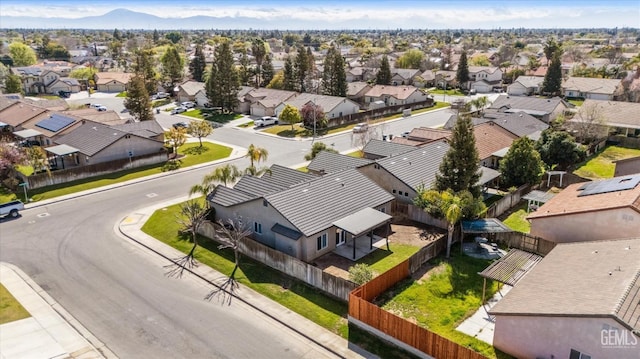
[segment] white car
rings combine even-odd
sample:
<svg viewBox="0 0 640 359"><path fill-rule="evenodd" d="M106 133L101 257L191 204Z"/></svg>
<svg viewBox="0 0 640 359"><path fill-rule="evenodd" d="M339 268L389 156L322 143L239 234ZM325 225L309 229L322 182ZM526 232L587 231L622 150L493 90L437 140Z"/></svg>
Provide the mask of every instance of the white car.
<svg viewBox="0 0 640 359"><path fill-rule="evenodd" d="M366 132L368 129L368 124L364 123L360 123L353 127L353 132L355 133Z"/></svg>
<svg viewBox="0 0 640 359"><path fill-rule="evenodd" d="M277 125L279 122L277 118L269 116L265 116L255 121L255 123L254 123L256 127L263 127L271 125Z"/></svg>
<svg viewBox="0 0 640 359"><path fill-rule="evenodd" d="M90 107L99 111L106 111L107 109L106 107L100 104L91 104Z"/></svg>
<svg viewBox="0 0 640 359"><path fill-rule="evenodd" d="M182 106L179 106L175 108L171 111L172 116L174 114L179 114L187 111L188 110L187 108Z"/></svg>
<svg viewBox="0 0 640 359"><path fill-rule="evenodd" d="M189 109L191 108L194 108L196 106L194 102L189 101L187 102L183 102L179 105L181 106Z"/></svg>
<svg viewBox="0 0 640 359"><path fill-rule="evenodd" d="M164 99L170 97L170 94L165 92L159 92L152 96L152 99Z"/></svg>

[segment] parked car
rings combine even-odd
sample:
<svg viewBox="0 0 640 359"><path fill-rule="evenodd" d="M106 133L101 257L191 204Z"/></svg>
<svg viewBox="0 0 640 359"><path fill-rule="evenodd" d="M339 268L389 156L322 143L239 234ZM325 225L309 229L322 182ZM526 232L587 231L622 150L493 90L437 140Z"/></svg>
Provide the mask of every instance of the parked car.
<svg viewBox="0 0 640 359"><path fill-rule="evenodd" d="M406 138L408 138L410 133L409 131L405 131L407 132L403 132L401 135L401 137Z"/></svg>
<svg viewBox="0 0 640 359"><path fill-rule="evenodd" d="M355 133L366 132L368 129L368 124L364 123L360 123L353 127L353 132Z"/></svg>
<svg viewBox="0 0 640 359"><path fill-rule="evenodd" d="M159 99L163 99L171 97L170 96L170 94L165 92L159 92L155 94L152 97L153 100Z"/></svg>
<svg viewBox="0 0 640 359"><path fill-rule="evenodd" d="M14 201L7 202L2 204L0 204L0 217L6 217L17 218L19 215L19 211L24 209L24 203L18 200L14 200Z"/></svg>
<svg viewBox="0 0 640 359"><path fill-rule="evenodd" d="M93 108L99 111L106 111L107 109L106 107L100 104L92 104L91 103L90 108Z"/></svg>
<svg viewBox="0 0 640 359"><path fill-rule="evenodd" d="M193 108L197 105L193 102L189 101L185 102L183 102L179 105L181 106L189 109L192 108Z"/></svg>
<svg viewBox="0 0 640 359"><path fill-rule="evenodd" d="M269 116L265 116L255 121L255 123L254 123L256 127L263 127L272 125L276 125L279 123L278 118Z"/></svg>
<svg viewBox="0 0 640 359"><path fill-rule="evenodd" d="M172 116L174 114L179 114L187 111L188 109L182 106L179 106L175 108L171 111Z"/></svg>
<svg viewBox="0 0 640 359"><path fill-rule="evenodd" d="M188 126L188 124L184 122L177 122L172 125L172 127L176 129L183 128L187 128Z"/></svg>

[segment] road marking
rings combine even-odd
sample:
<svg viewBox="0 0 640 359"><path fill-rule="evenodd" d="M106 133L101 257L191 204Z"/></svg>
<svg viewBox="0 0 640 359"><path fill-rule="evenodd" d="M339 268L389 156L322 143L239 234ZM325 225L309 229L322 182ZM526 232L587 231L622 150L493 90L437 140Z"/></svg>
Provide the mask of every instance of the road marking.
<svg viewBox="0 0 640 359"><path fill-rule="evenodd" d="M149 198L153 198L157 196L159 196L155 193L150 193L145 196Z"/></svg>
<svg viewBox="0 0 640 359"><path fill-rule="evenodd" d="M45 212L45 213L38 214L37 217L42 218L50 216L50 214Z"/></svg>

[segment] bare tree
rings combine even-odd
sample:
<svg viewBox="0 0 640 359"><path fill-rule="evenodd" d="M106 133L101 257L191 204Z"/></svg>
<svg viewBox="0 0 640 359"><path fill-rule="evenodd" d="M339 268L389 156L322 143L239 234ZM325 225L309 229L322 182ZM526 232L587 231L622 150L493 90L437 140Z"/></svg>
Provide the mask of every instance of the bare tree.
<svg viewBox="0 0 640 359"><path fill-rule="evenodd" d="M197 264L194 258L195 249L198 245L197 237L198 231L206 219L207 210L196 200L190 200L180 205L180 214L175 217L177 217L177 221L181 226L180 233L190 235L193 246L187 255L181 258L175 259L172 264L165 266L165 268L168 268L167 276L181 278L185 270L189 270L198 265Z"/></svg>
<svg viewBox="0 0 640 359"><path fill-rule="evenodd" d="M582 105L576 116L570 123L570 128L575 131L575 135L579 142L588 145L606 137L607 133L607 128L601 108L596 104Z"/></svg>
<svg viewBox="0 0 640 359"><path fill-rule="evenodd" d="M217 240L221 243L218 248L223 249L231 248L234 253L234 268L228 278L225 279L223 283L219 285L204 298L209 300L218 295L222 303L226 302L230 305L234 293L238 288L238 284L235 278L235 274L240 265L240 248L241 240L251 234L251 231L241 217L234 219L228 219L225 224L221 219L216 227L216 232Z"/></svg>
<svg viewBox="0 0 640 359"><path fill-rule="evenodd" d="M368 142L372 139L379 137L378 131L377 127L369 126L369 121L366 121L367 125L366 129L356 132L352 132L352 137L351 139L352 145L356 147L361 153Z"/></svg>

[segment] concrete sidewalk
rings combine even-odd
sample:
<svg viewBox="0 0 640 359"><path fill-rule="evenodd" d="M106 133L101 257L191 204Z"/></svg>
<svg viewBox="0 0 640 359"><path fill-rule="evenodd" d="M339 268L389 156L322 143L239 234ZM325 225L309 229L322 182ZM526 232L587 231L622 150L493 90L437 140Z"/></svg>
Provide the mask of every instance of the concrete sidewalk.
<svg viewBox="0 0 640 359"><path fill-rule="evenodd" d="M345 358L376 358L376 356L361 349L351 344L345 339L323 328L311 321L245 286L240 284L239 290L235 293L233 300L240 300L266 315L318 345L333 353L336 357ZM126 237L136 242L154 253L163 257L169 261L173 259L184 257L183 253L159 241L143 232L140 228L156 210L186 201L189 197L184 197L168 201L152 207L148 207L137 211L124 218L118 226L119 231ZM195 276L205 281L213 283L220 283L226 276L199 262L199 265L190 271Z"/></svg>
<svg viewBox="0 0 640 359"><path fill-rule="evenodd" d="M0 262L0 282L31 315L31 317L7 323L0 325L0 355L2 359L14 359L74 358L84 359L105 358L117 358L110 350L87 330L29 277L21 270L15 266L4 262Z"/></svg>

